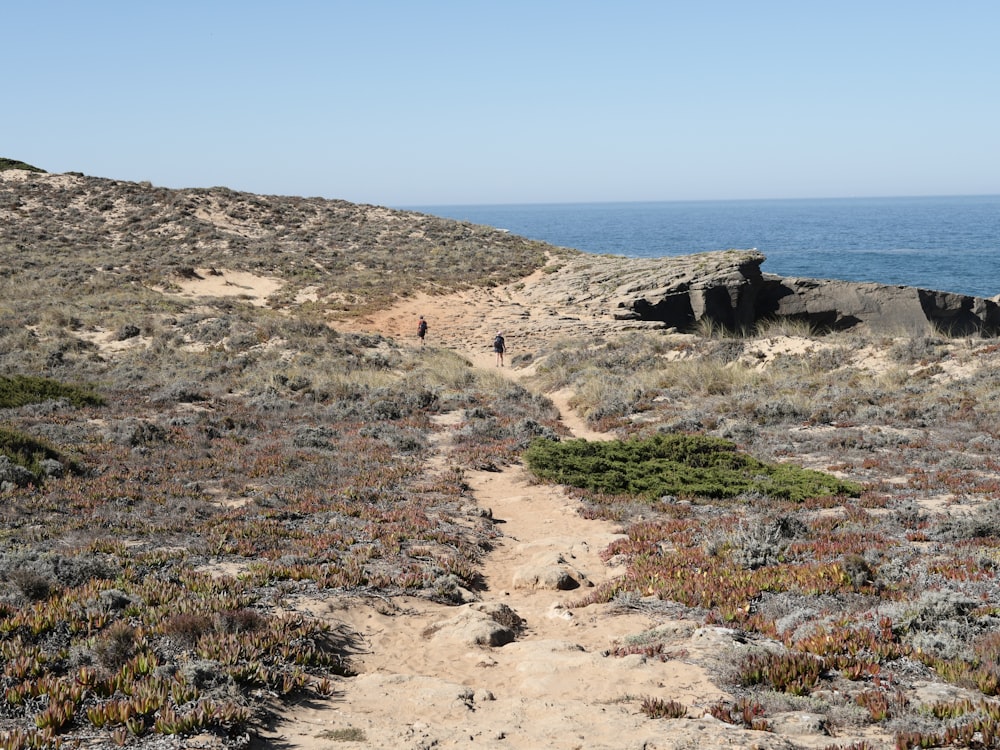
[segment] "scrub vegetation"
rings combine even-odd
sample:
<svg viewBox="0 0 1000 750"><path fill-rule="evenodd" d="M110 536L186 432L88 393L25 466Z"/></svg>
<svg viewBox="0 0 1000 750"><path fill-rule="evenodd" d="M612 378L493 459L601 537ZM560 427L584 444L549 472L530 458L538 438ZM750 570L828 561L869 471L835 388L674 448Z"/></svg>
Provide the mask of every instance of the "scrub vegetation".
<svg viewBox="0 0 1000 750"><path fill-rule="evenodd" d="M996 747L1000 681L1000 463L1000 346L996 340L892 337L762 330L743 337L629 331L553 341L532 355L531 390L432 345L422 351L361 330L351 322L404 296L492 286L522 277L565 252L484 227L336 201L238 193L221 188L176 191L79 175L46 175L16 167L23 176L0 184L0 747L155 746L165 738L211 734L223 746L244 747L281 702L334 697L359 647L356 634L303 613L316 598L418 596L450 604L482 589L481 563L500 532L470 497L466 472L525 462L541 481L567 484L586 516L616 520L623 535L602 554L625 575L580 594L577 607L598 603L732 629L746 646L718 668L718 682L734 699L697 707L652 694L639 698L644 715L666 721L709 714L727 723L767 732L782 711L820 712L834 731L859 726L909 747ZM281 281L264 303L247 295L185 296L184 285L225 268ZM540 393L571 389L574 409L618 439L605 443L566 439L554 405ZM650 631L608 654L681 659L666 631ZM932 682L943 687L930 700L914 686Z"/></svg>
<svg viewBox="0 0 1000 750"><path fill-rule="evenodd" d="M627 536L604 551L605 560L625 566L626 574L585 594L579 606L600 602L670 616L682 611L748 636L747 645L718 668L718 677L739 699L709 711L725 722L744 715L743 726L770 729L770 717L795 709L822 713L833 728L869 726L893 737L896 747L996 747L1000 670L993 650L998 639L1000 465L997 461L1000 347L995 339L927 337L873 337L860 331L826 335L762 330L745 336L632 333L613 338L559 341L535 356L539 388L569 388L592 425L618 434L610 443L537 440L525 454L526 463L541 480L572 485L588 516L619 520ZM623 653L671 654L678 648L669 636L653 632L622 646ZM939 679L947 684L936 701L918 698L913 688ZM647 699L642 711L667 718L662 704ZM733 483L732 469L756 467ZM782 466L781 483L768 471Z"/></svg>
<svg viewBox="0 0 1000 750"><path fill-rule="evenodd" d="M695 435L673 434L608 442L535 440L524 454L528 467L539 477L560 483L604 493L637 495L651 501L670 496L686 499L731 498L746 494L753 494L799 502L807 499L843 495L860 495L861 485L844 482L826 474L789 465L768 464L738 451L733 443L722 439Z"/></svg>

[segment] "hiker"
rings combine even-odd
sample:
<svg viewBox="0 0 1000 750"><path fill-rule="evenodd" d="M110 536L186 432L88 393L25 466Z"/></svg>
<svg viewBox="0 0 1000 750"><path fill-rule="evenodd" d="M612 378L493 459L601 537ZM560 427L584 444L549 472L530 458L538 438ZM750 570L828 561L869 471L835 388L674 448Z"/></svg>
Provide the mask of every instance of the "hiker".
<svg viewBox="0 0 1000 750"><path fill-rule="evenodd" d="M493 349L497 356L497 366L503 367L504 365L505 340L501 331L498 331L493 341Z"/></svg>
<svg viewBox="0 0 1000 750"><path fill-rule="evenodd" d="M428 327L428 325L424 317L422 314L419 318L417 329L417 334L421 342L422 347L423 346L425 337Z"/></svg>

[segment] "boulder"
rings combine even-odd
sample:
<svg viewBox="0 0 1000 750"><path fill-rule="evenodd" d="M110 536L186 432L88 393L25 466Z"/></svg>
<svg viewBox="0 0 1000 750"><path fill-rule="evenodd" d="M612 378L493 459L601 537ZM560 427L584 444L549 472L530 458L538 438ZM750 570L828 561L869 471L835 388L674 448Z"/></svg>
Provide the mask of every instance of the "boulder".
<svg viewBox="0 0 1000 750"><path fill-rule="evenodd" d="M0 455L0 489L7 491L17 487L25 487L37 481L36 477L27 469L20 465L15 463L8 456Z"/></svg>
<svg viewBox="0 0 1000 750"><path fill-rule="evenodd" d="M810 712L785 712L777 715L769 719L771 730L777 734L799 736L814 735L823 736L830 735L827 726L827 719L824 715Z"/></svg>
<svg viewBox="0 0 1000 750"><path fill-rule="evenodd" d="M682 330L690 328L703 318L730 328L737 328L754 318L756 294L763 281L760 266L766 257L755 250L744 251L725 251L659 259L631 260L628 266L619 269L620 285L611 291L610 300L617 319L654 320Z"/></svg>
<svg viewBox="0 0 1000 750"><path fill-rule="evenodd" d="M511 583L513 588L521 589L570 590L578 588L585 577L582 573L571 566L564 555L558 552L544 552L537 555L529 562L519 568L514 572Z"/></svg>
<svg viewBox="0 0 1000 750"><path fill-rule="evenodd" d="M483 646L496 647L513 642L517 636L511 622L497 622L498 605L472 604L460 609L454 617L433 624L426 632L429 637L448 639L467 647ZM507 615L498 619L510 620L512 615Z"/></svg>

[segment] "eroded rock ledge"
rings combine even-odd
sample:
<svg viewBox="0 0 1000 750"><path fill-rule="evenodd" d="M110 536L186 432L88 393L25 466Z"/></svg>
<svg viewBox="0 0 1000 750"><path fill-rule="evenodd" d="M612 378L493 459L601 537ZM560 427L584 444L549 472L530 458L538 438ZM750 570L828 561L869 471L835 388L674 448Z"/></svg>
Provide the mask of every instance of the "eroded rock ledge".
<svg viewBox="0 0 1000 750"><path fill-rule="evenodd" d="M766 255L755 250L731 250L683 256L643 259L588 255L573 258L538 287L548 302L587 309L593 316L609 315L618 320L650 321L687 331L703 321L734 330L750 330L760 321L784 318L806 322L820 329L841 330L863 325L872 330L886 333L916 335L944 332L954 335L1000 334L1000 296L988 299L910 287L845 281L782 277L760 271Z"/></svg>

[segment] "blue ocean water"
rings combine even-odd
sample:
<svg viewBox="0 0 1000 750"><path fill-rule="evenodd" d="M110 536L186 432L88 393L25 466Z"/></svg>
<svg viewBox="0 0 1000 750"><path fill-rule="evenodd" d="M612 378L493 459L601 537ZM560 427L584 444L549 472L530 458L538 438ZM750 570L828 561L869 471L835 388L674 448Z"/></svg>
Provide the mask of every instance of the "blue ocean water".
<svg viewBox="0 0 1000 750"><path fill-rule="evenodd" d="M877 282L987 297L1000 294L1000 196L963 196L959 197L919 197L615 203L428 206L407 208L434 215L497 227L525 237L593 253L607 253L635 257L658 257L732 248L756 248L768 257L761 270L783 276Z"/></svg>

